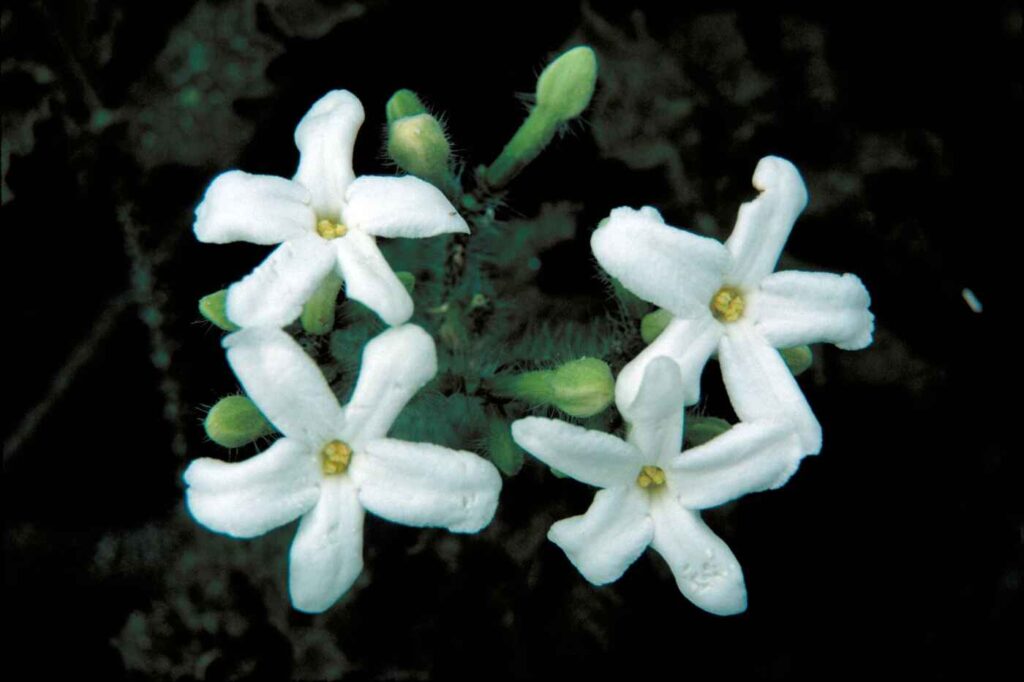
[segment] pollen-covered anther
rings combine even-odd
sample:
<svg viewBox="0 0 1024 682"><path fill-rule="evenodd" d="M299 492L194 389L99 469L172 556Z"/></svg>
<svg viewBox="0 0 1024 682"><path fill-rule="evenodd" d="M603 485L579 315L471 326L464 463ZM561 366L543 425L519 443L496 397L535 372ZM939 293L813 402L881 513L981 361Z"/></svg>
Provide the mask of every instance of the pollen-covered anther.
<svg viewBox="0 0 1024 682"><path fill-rule="evenodd" d="M666 479L664 471L659 467L651 465L644 465L636 480L638 486L645 489L659 487L665 484Z"/></svg>
<svg viewBox="0 0 1024 682"><path fill-rule="evenodd" d="M335 475L344 473L350 464L353 452L351 447L345 442L338 440L333 440L326 444L321 451L321 464L322 470L325 475Z"/></svg>
<svg viewBox="0 0 1024 682"><path fill-rule="evenodd" d="M724 286L718 290L711 300L709 307L714 317L718 320L724 322L735 322L742 316L745 309L745 301L743 296L739 289L729 286Z"/></svg>
<svg viewBox="0 0 1024 682"><path fill-rule="evenodd" d="M317 233L323 238L329 240L345 236L348 231L347 226L340 222L337 223L327 219L320 219L317 224Z"/></svg>

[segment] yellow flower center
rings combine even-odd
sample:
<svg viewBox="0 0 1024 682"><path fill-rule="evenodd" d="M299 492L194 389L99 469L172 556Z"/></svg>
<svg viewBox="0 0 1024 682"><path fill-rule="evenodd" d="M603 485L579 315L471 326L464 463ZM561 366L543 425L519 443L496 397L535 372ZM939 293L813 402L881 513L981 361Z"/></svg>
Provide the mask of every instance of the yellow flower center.
<svg viewBox="0 0 1024 682"><path fill-rule="evenodd" d="M644 465L636 480L637 484L642 488L646 489L659 487L665 484L666 479L664 471L659 467L651 465Z"/></svg>
<svg viewBox="0 0 1024 682"><path fill-rule="evenodd" d="M328 240L343 237L348 231L347 226L340 222L336 222L326 219L320 219L317 225L317 233L323 238Z"/></svg>
<svg viewBox="0 0 1024 682"><path fill-rule="evenodd" d="M724 322L734 322L742 316L745 308L745 302L742 294L737 288L729 286L723 286L713 297L710 303L710 308L713 315L717 320Z"/></svg>
<svg viewBox="0 0 1024 682"><path fill-rule="evenodd" d="M325 475L338 475L346 472L350 464L353 452L352 448L346 443L340 440L333 440L325 445L321 451L321 464L322 470Z"/></svg>

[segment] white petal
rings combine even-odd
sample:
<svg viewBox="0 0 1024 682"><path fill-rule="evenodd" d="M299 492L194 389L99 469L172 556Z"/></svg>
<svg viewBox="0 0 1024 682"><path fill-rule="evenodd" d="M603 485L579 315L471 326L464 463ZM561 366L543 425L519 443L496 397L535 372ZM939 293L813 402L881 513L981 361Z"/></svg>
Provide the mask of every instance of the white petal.
<svg viewBox="0 0 1024 682"><path fill-rule="evenodd" d="M231 334L224 341L228 361L246 392L260 410L276 428L290 438L301 440L314 447L318 447L327 441L336 437L344 430L344 415L334 395L317 365L287 333L274 328L250 328Z"/></svg>
<svg viewBox="0 0 1024 682"><path fill-rule="evenodd" d="M653 502L651 512L654 523L654 538L651 545L667 562L683 595L699 607L715 615L733 615L746 611L747 595L742 571L738 562L728 546L709 529L697 513L684 509L669 495L658 495Z"/></svg>
<svg viewBox="0 0 1024 682"><path fill-rule="evenodd" d="M445 233L469 233L469 226L440 190L433 185L413 176L393 177L371 176L361 176L350 185L346 193L346 202L342 210L342 220L347 226L376 236L417 238L434 236Z"/></svg>
<svg viewBox="0 0 1024 682"><path fill-rule="evenodd" d="M740 321L729 324L719 347L719 359L726 388L735 412L742 421L755 421L763 419L777 419L789 422L799 437L803 454L817 454L821 448L821 428L799 386L776 349L769 345L748 322Z"/></svg>
<svg viewBox="0 0 1024 682"><path fill-rule="evenodd" d="M729 273L729 284L753 287L774 270L794 223L806 205L808 197L806 188L800 174L792 163L779 157L769 156L760 160L753 175L753 186L761 192L755 200L744 204L740 207L735 228L725 244L733 258L733 266Z"/></svg>
<svg viewBox="0 0 1024 682"><path fill-rule="evenodd" d="M418 390L435 376L437 369L436 349L432 338L418 326L409 324L388 329L367 343L363 349L359 378L349 402L344 408L347 427L345 438L354 448L363 442L384 437L405 405Z"/></svg>
<svg viewBox="0 0 1024 682"><path fill-rule="evenodd" d="M349 476L330 476L323 478L321 498L314 508L302 518L290 550L289 565L289 592L293 606L298 610L310 613L324 612L347 592L361 572L363 565L362 555L364 511L357 498L354 482Z"/></svg>
<svg viewBox="0 0 1024 682"><path fill-rule="evenodd" d="M232 463L206 458L193 461L184 473L187 507L197 521L212 530L235 537L246 538L260 535L296 519L314 506L320 496L319 485L320 477L314 455L306 443L282 437L263 452L245 461Z"/></svg>
<svg viewBox="0 0 1024 682"><path fill-rule="evenodd" d="M659 464L679 454L682 444L684 405L684 392L681 377L675 361L663 356L654 359L647 364L636 398L623 414L629 424L628 441L643 453L646 464Z"/></svg>
<svg viewBox="0 0 1024 682"><path fill-rule="evenodd" d="M345 90L336 90L328 93L314 104L300 122L295 131L295 143L300 152L299 166L294 178L311 192L313 205L319 218L336 221L340 216L346 190L355 177L352 168L352 156L356 135L365 117L363 107L355 95Z"/></svg>
<svg viewBox="0 0 1024 682"><path fill-rule="evenodd" d="M587 580L596 585L606 584L617 580L651 543L654 535L654 524L650 517L648 495L635 485L598 490L591 505L585 514L562 520L552 525L547 537L562 549L573 564Z"/></svg>
<svg viewBox="0 0 1024 682"><path fill-rule="evenodd" d="M581 482L604 488L632 484L644 462L640 452L633 446L607 433L587 429L558 420L533 417L513 421L511 428L513 438L517 444L549 466Z"/></svg>
<svg viewBox="0 0 1024 682"><path fill-rule="evenodd" d="M276 244L299 235L312 232L315 226L315 215L310 205L311 199L309 192L300 184L275 176L249 174L241 171L230 171L220 175L211 183L195 213L194 231L199 241L210 243L249 242L257 244Z"/></svg>
<svg viewBox="0 0 1024 682"><path fill-rule="evenodd" d="M769 275L763 279L759 290L751 297L749 314L756 327L770 345L780 348L820 342L830 342L843 349L854 350L866 347L872 340L875 318L869 310L870 296L860 279L856 275L790 271L784 271Z"/></svg>
<svg viewBox="0 0 1024 682"><path fill-rule="evenodd" d="M406 289L383 257L373 237L361 231L352 229L345 236L335 240L338 267L345 282L346 296L362 303L379 315L383 321L392 326L402 324L412 316L413 303Z"/></svg>
<svg viewBox="0 0 1024 682"><path fill-rule="evenodd" d="M676 316L686 318L707 312L712 296L722 285L724 276L730 264L730 256L721 243L665 224L660 214L654 208L646 207L638 211L627 207L612 210L609 217L591 236L593 254L604 269L640 298L667 309Z"/></svg>
<svg viewBox="0 0 1024 682"><path fill-rule="evenodd" d="M477 532L489 523L494 516L502 483L500 474L492 464L475 454L424 443L412 443L390 439L379 439L367 443L353 456L350 471L359 488L359 500L368 511L396 523L418 527L429 526L446 528L454 532Z"/></svg>
<svg viewBox="0 0 1024 682"><path fill-rule="evenodd" d="M301 312L303 304L310 298L334 265L334 253L325 241L315 234L309 233L286 241L278 247L246 277L229 287L226 304L226 312L230 320L241 327L260 326L282 327L295 320Z"/></svg>
<svg viewBox="0 0 1024 682"><path fill-rule="evenodd" d="M774 421L740 422L721 435L702 445L683 452L665 467L669 487L683 507L690 509L702 509L717 506L746 494L778 487L785 483L796 470L802 455L798 438L788 423Z"/></svg>
<svg viewBox="0 0 1024 682"><path fill-rule="evenodd" d="M660 335L645 349L625 366L617 377L615 390L617 407L621 411L628 408L636 396L647 365L656 358L662 356L670 357L676 362L681 376L687 405L698 403L700 396L700 377L709 357L715 352L723 332L722 325L713 318L709 310L706 309L691 319L674 318Z"/></svg>

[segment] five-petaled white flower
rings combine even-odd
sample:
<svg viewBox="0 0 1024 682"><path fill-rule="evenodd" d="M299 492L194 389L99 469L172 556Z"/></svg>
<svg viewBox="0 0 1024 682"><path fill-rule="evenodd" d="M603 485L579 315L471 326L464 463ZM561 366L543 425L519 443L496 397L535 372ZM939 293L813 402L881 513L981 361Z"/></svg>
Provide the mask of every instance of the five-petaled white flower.
<svg viewBox="0 0 1024 682"><path fill-rule="evenodd" d="M868 292L856 275L793 271L773 272L795 220L807 203L807 192L798 170L788 161L772 156L761 159L752 180L760 195L740 208L735 229L726 244L666 225L654 208L616 208L592 236L592 250L602 267L636 295L669 311L674 317L661 335L623 369L616 383L616 404L628 416L646 368L656 357L669 356L676 362L686 390L686 405L699 401L699 378L708 359L717 352L725 385L736 413L743 422L771 417L788 419L799 434L803 454L815 454L821 450L821 428L800 389L776 349L817 342L830 342L844 349L860 349L871 343L874 323Z"/></svg>
<svg viewBox="0 0 1024 682"><path fill-rule="evenodd" d="M730 549L702 522L698 510L713 507L745 494L782 485L793 472L800 445L789 423L771 420L739 424L705 444L682 452L684 385L671 359L663 357L648 361L630 414L627 440L552 419L529 417L512 423L514 441L537 458L581 482L601 488L586 514L558 521L550 529L547 537L561 547L586 579L598 585L616 581L649 545L666 560L683 595L705 610L721 616L745 611L747 599L742 571Z"/></svg>
<svg viewBox="0 0 1024 682"><path fill-rule="evenodd" d="M414 526L438 526L457 532L476 532L489 523L495 512L502 479L493 465L473 453L386 438L387 431L412 395L436 374L436 350L430 335L412 324L385 330L364 347L359 379L349 403L342 408L316 365L286 332L268 327L245 329L225 338L228 359L246 392L283 436L263 453L237 464L211 459L194 460L185 473L188 509L199 523L217 532L243 538L253 537L302 517L290 551L289 590L294 607L305 612L321 612L340 599L361 572L364 509L393 522Z"/></svg>
<svg viewBox="0 0 1024 682"><path fill-rule="evenodd" d="M295 128L295 141L301 157L293 180L232 170L215 178L196 211L195 232L200 241L218 243L245 241L260 244L281 244L258 268L227 290L227 317L238 326L284 326L298 317L303 306L327 275L336 271L344 281L347 296L368 306L390 325L397 325L409 320L414 306L407 292L382 255L373 237L429 237L445 233L469 233L468 225L442 193L431 184L414 177L353 176L352 155L355 136L365 117L359 100L349 91L335 90L318 100Z"/></svg>

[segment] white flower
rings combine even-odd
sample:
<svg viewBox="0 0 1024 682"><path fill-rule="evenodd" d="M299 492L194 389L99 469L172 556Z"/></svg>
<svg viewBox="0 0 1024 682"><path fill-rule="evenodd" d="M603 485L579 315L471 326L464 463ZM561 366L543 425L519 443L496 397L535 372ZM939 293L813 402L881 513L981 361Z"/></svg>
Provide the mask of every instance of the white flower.
<svg viewBox="0 0 1024 682"><path fill-rule="evenodd" d="M681 376L670 359L662 357L648 362L630 415L627 441L560 421L531 417L512 423L514 441L543 462L579 481L601 488L586 514L554 523L547 536L561 548L586 579L598 585L616 581L649 545L667 561L682 594L704 610L719 615L729 615L745 611L747 600L742 570L730 549L701 520L699 510L719 505L744 494L779 486L792 474L800 444L788 423L770 420L738 424L710 442L682 453L684 387Z"/></svg>
<svg viewBox="0 0 1024 682"><path fill-rule="evenodd" d="M347 296L365 304L390 325L401 324L410 318L414 306L407 292L381 254L374 237L429 237L444 233L469 233L468 225L442 193L432 185L414 177L353 176L352 151L357 132L365 117L360 101L349 91L335 90L318 100L295 128L295 141L301 155L294 179L229 171L215 178L196 211L195 232L200 241L218 243L245 241L260 244L281 244L259 267L228 290L226 311L230 320L240 326L284 326L298 317L304 304L328 274L335 270L345 282Z"/></svg>
<svg viewBox="0 0 1024 682"><path fill-rule="evenodd" d="M302 517L290 553L289 590L294 607L305 612L325 611L347 591L362 569L362 533L364 509L391 521L412 526L438 526L457 532L476 532L489 523L495 512L502 479L493 465L472 453L386 438L387 431L412 395L436 374L436 351L431 337L417 326L405 325L385 331L365 345L358 381L348 405L341 407L317 366L285 332L272 328L245 329L225 338L228 360L251 399L284 436L259 455L239 463L199 458L185 472L188 508L198 522L214 531L242 538L257 536Z"/></svg>
<svg viewBox="0 0 1024 682"><path fill-rule="evenodd" d="M807 202L807 191L797 169L783 158L765 157L758 163L752 182L761 195L740 208L735 229L725 244L668 226L653 207L614 209L606 222L593 233L591 245L600 266L638 296L669 311L674 318L657 339L621 370L616 387L616 403L621 412L628 413L647 365L659 356L669 356L677 363L686 391L686 405L698 402L700 376L708 358L717 352L729 398L742 422L778 416L790 420L800 437L804 454L815 454L821 450L821 429L800 388L775 349L818 342L830 342L844 349L860 349L871 343L874 323L868 292L856 275L793 271L773 272L791 228Z"/></svg>

